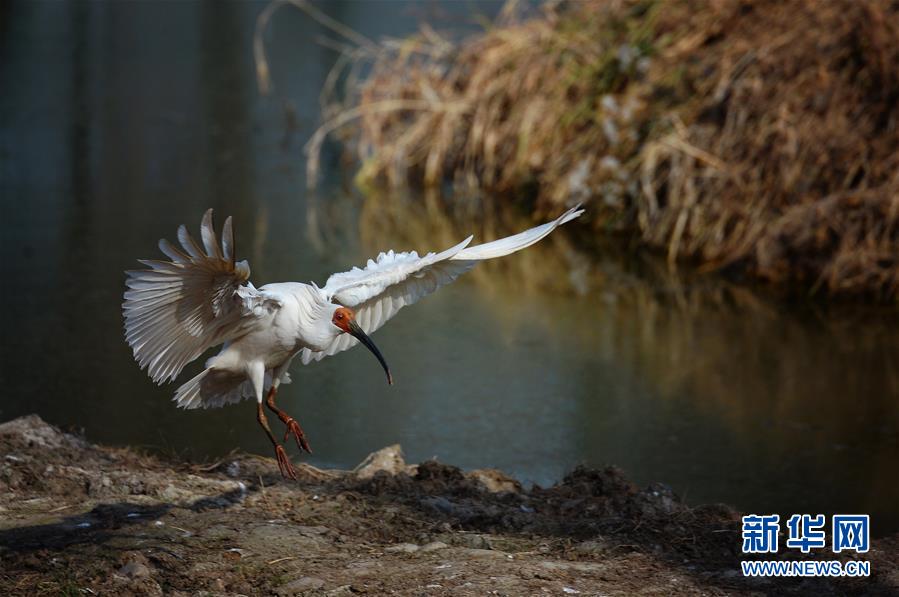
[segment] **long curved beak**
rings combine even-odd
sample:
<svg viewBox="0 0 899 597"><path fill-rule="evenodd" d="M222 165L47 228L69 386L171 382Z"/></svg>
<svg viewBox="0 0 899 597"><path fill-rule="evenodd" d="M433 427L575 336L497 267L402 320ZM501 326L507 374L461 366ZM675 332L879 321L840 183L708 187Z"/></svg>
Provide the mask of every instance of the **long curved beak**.
<svg viewBox="0 0 899 597"><path fill-rule="evenodd" d="M350 321L348 328L348 332L357 339L371 351L378 360L383 368L387 376L387 380L389 385L393 384L392 376L386 361L377 347L371 339L361 328L355 321Z"/></svg>

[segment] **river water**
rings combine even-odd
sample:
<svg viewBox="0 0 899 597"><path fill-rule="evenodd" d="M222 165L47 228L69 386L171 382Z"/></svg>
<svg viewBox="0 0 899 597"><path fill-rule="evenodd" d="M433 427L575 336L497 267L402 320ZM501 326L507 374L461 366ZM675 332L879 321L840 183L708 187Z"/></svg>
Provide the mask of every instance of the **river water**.
<svg viewBox="0 0 899 597"><path fill-rule="evenodd" d="M92 440L211 460L236 448L269 455L270 447L248 403L213 411L180 411L169 401L175 386L157 387L139 370L122 338L123 271L156 254L155 241L185 223L195 230L206 207L234 216L240 257L250 260L254 282L323 280L385 249L441 249L474 232L480 239L534 224L511 216L484 218L469 196L444 202L412 195L374 194L363 197L348 184L354 166L342 164L333 146L326 146L323 179L315 192L305 191L303 147L318 123L318 94L336 54L315 41L328 32L292 7L278 11L266 36L276 94L262 98L255 87L251 45L255 17L263 3L89 3L19 2L0 6L0 240L3 287L0 421L33 412L65 428L82 430ZM663 480L690 503L725 502L755 513L870 513L875 536L899 529L899 319L894 309L789 303L711 278L672 273L650 258L622 257L611 246L585 254L575 249L569 230L501 263L488 265L402 313L375 336L398 381L389 388L370 353L356 349L305 368L298 364L279 401L302 422L316 454L307 460L319 466L351 467L376 448L400 442L411 462L434 456L462 467L499 467L531 483L550 484L576 465L617 464L640 484ZM461 27L473 9L491 16L498 6L488 3L425 4L341 2L327 5L332 16L373 38L410 33L422 15Z"/></svg>

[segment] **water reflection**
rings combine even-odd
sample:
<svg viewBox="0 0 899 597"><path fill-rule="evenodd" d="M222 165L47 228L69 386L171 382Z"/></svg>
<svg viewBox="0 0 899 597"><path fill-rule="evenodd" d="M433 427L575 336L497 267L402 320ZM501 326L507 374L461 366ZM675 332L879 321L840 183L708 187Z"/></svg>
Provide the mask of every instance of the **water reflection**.
<svg viewBox="0 0 899 597"><path fill-rule="evenodd" d="M351 175L331 153L325 183L316 195L305 195L301 147L316 122L317 94L335 56L313 42L322 32L301 15L285 10L271 23L269 57L280 97L260 98L256 92L249 40L261 3L22 3L3 4L0 43L0 274L7 283L0 294L2 419L34 412L59 425L83 428L93 440L213 458L236 447L269 454L250 404L205 412L178 412L170 402L173 386L155 387L135 365L121 335L122 271L154 253L155 241L184 222L195 226L206 207L234 216L239 254L251 262L254 282L298 279L318 282L385 249L442 249L474 232L480 241L531 226L534 221L511 214L482 212L477 197L430 197L373 193L358 199L343 184ZM497 466L535 482L550 483L577 463L621 465L640 482L664 480L693 501L725 501L758 512L870 512L878 535L899 527L899 477L894 473L899 450L897 317L892 310L825 310L784 304L710 278L679 278L650 258L616 253L617 242L582 253L571 228L514 257L483 265L463 279L402 313L376 336L394 369L398 385L388 388L370 355L350 351L308 368L297 367L282 400L300 418L316 451L315 464L348 467L383 445L400 441L413 461L435 455L466 467ZM340 19L374 37L411 30L415 22L374 2L326 4ZM296 106L295 128L286 127L284 101Z"/></svg>
<svg viewBox="0 0 899 597"><path fill-rule="evenodd" d="M546 402L574 400L571 434L559 439L590 464L614 461L633 471L653 470L695 498L725 500L758 506L811 511L825 504L836 510L864 507L879 513L881 524L896 525L899 481L894 468L899 451L899 366L899 319L893 309L798 306L763 297L742 287L707 278L683 279L655 259L597 259L576 250L568 237L558 235L514 258L481 265L471 276L469 293L486 302L490 330L517 357L576 387L564 399L547 393ZM367 197L359 214L359 236L371 252L387 246L444 248L473 232L478 239L489 239L531 224L509 215L484 214L477 203L376 193ZM539 442L544 421L533 416L529 435ZM554 386L542 380L523 392L541 392ZM503 393L514 381L489 379ZM469 364L490 377L472 358Z"/></svg>

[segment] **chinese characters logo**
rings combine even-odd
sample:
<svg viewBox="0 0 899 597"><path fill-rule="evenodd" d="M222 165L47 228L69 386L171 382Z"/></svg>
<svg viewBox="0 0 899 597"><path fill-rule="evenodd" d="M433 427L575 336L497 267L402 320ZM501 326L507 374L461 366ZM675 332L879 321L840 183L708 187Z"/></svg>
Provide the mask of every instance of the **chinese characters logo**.
<svg viewBox="0 0 899 597"><path fill-rule="evenodd" d="M742 516L742 552L748 554L777 553L780 529L780 515L752 515ZM843 551L854 551L859 554L869 552L870 526L869 515L855 515L837 514L832 517L832 530L831 545L833 553L839 553ZM806 554L815 549L824 549L827 545L825 532L826 524L826 515L793 514L786 522L787 538L784 545L790 549L797 549Z"/></svg>

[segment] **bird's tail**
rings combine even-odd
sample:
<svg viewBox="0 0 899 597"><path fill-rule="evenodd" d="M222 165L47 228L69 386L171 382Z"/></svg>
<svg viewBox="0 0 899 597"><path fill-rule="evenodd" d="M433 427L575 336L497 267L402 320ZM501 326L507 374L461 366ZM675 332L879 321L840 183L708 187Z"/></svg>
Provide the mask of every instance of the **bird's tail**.
<svg viewBox="0 0 899 597"><path fill-rule="evenodd" d="M186 409L207 408L216 408L254 397L254 391L250 382L245 376L209 367L179 387L173 399L179 407ZM265 373L264 386L266 392L271 385L271 371ZM285 373L280 378L280 384L287 384L291 382L289 374Z"/></svg>
<svg viewBox="0 0 899 597"><path fill-rule="evenodd" d="M208 408L215 408L238 402L244 398L252 396L252 389L248 387L249 395L245 396L243 386L250 386L245 377L212 368L207 368L199 374L181 385L175 393L174 400L178 406L185 409Z"/></svg>

